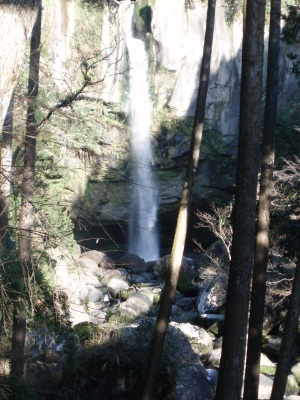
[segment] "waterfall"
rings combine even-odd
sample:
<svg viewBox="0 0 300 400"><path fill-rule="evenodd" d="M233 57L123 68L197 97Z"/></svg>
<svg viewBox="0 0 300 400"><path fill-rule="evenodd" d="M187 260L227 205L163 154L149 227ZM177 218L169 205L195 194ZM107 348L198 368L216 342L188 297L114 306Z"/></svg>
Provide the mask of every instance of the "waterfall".
<svg viewBox="0 0 300 400"><path fill-rule="evenodd" d="M159 248L157 219L158 199L158 191L152 175L151 125L152 119L151 105L149 93L148 78L148 58L143 41L134 37L133 21L134 9L134 5L131 5L126 14L126 43L128 51L130 72L129 75L129 97L131 116L131 141L132 163L132 195L129 229L129 252L136 254L146 261L155 260L159 258Z"/></svg>

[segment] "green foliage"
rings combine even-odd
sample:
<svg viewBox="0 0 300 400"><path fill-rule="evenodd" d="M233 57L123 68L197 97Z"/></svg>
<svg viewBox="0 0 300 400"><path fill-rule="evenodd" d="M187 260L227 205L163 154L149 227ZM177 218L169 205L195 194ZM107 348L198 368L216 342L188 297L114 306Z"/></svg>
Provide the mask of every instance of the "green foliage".
<svg viewBox="0 0 300 400"><path fill-rule="evenodd" d="M16 249L3 249L0 253L0 272L1 290L2 296L1 300L2 304L2 307L7 308L11 302L16 300L21 297L28 299L29 294L27 290L28 286L30 283L30 275L32 272L32 265L28 264L26 267L26 275L19 261L18 256Z"/></svg>
<svg viewBox="0 0 300 400"><path fill-rule="evenodd" d="M143 33L151 32L151 7L149 4L149 0L140 0L135 6L134 14L135 16L135 25L138 32Z"/></svg>
<svg viewBox="0 0 300 400"><path fill-rule="evenodd" d="M300 122L298 112L291 109L289 113L286 111L280 114L277 119L276 134L275 150L276 158L276 165L278 166L282 164L282 158L291 159L294 154L300 154L300 132L298 127L297 127ZM297 101L296 101L294 106L297 106Z"/></svg>
<svg viewBox="0 0 300 400"><path fill-rule="evenodd" d="M64 373L66 377L72 377L77 371L79 367L79 339L77 335L73 332L70 330L66 336L65 339L64 349L65 355L65 371Z"/></svg>
<svg viewBox="0 0 300 400"><path fill-rule="evenodd" d="M300 38L300 6L298 5L287 5L287 9L288 13L283 15L282 17L285 22L285 24L282 30L282 37L285 42L290 45L296 42L299 42Z"/></svg>
<svg viewBox="0 0 300 400"><path fill-rule="evenodd" d="M54 295L55 289L49 280L49 276L52 276L53 272L52 266L46 253L35 250L32 254L31 262L23 266L18 260L17 249L9 249L7 250L2 250L0 254L0 276L1 296L0 303L3 314L2 318L7 328L8 323L13 303L17 301L24 310L27 317L27 325L29 329L34 327L37 328L46 327L54 331L59 331L66 320L65 315L58 316L57 306L54 303ZM66 306L61 299L58 299L60 314L67 314Z"/></svg>
<svg viewBox="0 0 300 400"><path fill-rule="evenodd" d="M300 257L300 199L299 195L300 189L300 159L296 157L292 160L286 160L281 170L276 172L275 186L277 195L274 202L273 215L273 235L276 235L278 244L282 247L287 257L291 258Z"/></svg>
<svg viewBox="0 0 300 400"><path fill-rule="evenodd" d="M0 400L37 400L37 397L35 393L34 389L27 381L5 376L0 376Z"/></svg>
<svg viewBox="0 0 300 400"><path fill-rule="evenodd" d="M85 322L84 322L77 324L74 328L74 332L76 333L79 338L80 342L83 343L87 341L97 342L101 341L101 339L104 334L102 330L96 325L91 323Z"/></svg>
<svg viewBox="0 0 300 400"><path fill-rule="evenodd" d="M105 0L80 0L81 4L84 6L90 7L88 8L94 7L98 8L102 10L103 9L105 4Z"/></svg>
<svg viewBox="0 0 300 400"><path fill-rule="evenodd" d="M244 0L226 0L226 19L227 23L231 24L233 22L235 18L238 14L242 13L243 9Z"/></svg>

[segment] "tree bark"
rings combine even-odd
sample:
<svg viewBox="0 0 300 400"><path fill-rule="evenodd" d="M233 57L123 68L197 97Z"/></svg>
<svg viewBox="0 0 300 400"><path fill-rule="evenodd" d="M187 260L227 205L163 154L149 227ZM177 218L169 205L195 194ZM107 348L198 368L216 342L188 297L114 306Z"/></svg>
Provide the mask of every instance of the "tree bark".
<svg viewBox="0 0 300 400"><path fill-rule="evenodd" d="M0 163L0 170L1 168L0 177L0 248L6 248L8 243L9 235L8 228L9 218L8 214L9 210L10 193L11 185L11 177L12 155L12 141L13 119L13 111L14 95L13 93L10 103L5 120L3 125L2 132L1 148Z"/></svg>
<svg viewBox="0 0 300 400"><path fill-rule="evenodd" d="M41 17L42 11L40 5L36 21L32 33L30 55L28 91L28 102L26 126L24 164L22 190L22 198L20 218L19 229L19 255L21 262L25 262L30 258L31 244L31 236L34 220L34 208L33 204L35 180L36 143L37 136L38 132L36 118L35 120L36 100L38 95L39 85L39 73L40 51L41 27Z"/></svg>
<svg viewBox="0 0 300 400"><path fill-rule="evenodd" d="M282 400L284 397L287 379L290 368L291 355L293 346L298 328L300 309L300 259L298 255L290 300L289 306L286 318L283 337L280 349L278 362L277 366L272 390L270 400Z"/></svg>
<svg viewBox="0 0 300 400"><path fill-rule="evenodd" d="M269 238L270 210L273 182L274 154L274 143L276 127L278 87L279 63L280 41L280 32L281 0L271 0L271 7L269 38L268 61L266 96L263 138L262 168L261 172L257 227L255 258L253 274L251 300L246 367L244 393L244 400L254 400L258 398L260 366L260 360L262 341L264 310L265 304L266 278L269 248Z"/></svg>
<svg viewBox="0 0 300 400"><path fill-rule="evenodd" d="M141 392L140 400L150 400L153 390L169 321L183 255L188 224L188 219L195 177L197 171L204 124L205 108L209 78L214 26L216 0L209 0L208 5L205 37L203 55L201 67L199 87L191 141L188 165L184 183L174 240L169 264L168 275L165 281L165 285L162 293L160 306L154 330L150 352Z"/></svg>
<svg viewBox="0 0 300 400"><path fill-rule="evenodd" d="M230 267L225 315L224 331L220 369L216 394L216 400L237 400L241 398L243 378L250 293L251 276L254 258L257 184L258 175L260 144L259 139L262 90L263 60L264 36L265 4L264 0L247 1L246 23L244 31L242 65L240 126L236 186L236 194L233 225L232 257Z"/></svg>

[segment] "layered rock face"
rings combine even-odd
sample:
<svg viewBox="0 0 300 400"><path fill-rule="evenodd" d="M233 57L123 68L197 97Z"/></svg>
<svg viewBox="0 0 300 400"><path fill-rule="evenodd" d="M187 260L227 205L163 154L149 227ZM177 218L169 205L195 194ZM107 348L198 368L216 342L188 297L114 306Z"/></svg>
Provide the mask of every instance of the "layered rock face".
<svg viewBox="0 0 300 400"><path fill-rule="evenodd" d="M206 19L206 5L202 2L193 2L193 6L187 7L184 0L175 3L171 0L166 1L156 1L153 7L153 13L151 27L157 51L157 62L169 70L176 72L176 78L169 101L165 99L170 107L175 109L178 116L193 116L195 112L196 101L199 79L199 73L203 50ZM225 9L224 5L217 8L211 67L211 73L207 104L207 119L216 129L220 130L227 141L231 139L236 135L238 127L239 105L239 85L241 56L240 52L241 42L241 27L239 21L230 26L226 23Z"/></svg>
<svg viewBox="0 0 300 400"><path fill-rule="evenodd" d="M196 0L189 9L184 0L175 3L170 0L166 1L143 1L137 2L135 9L135 23L137 34L145 43L149 57L149 78L153 107L153 125L152 130L154 155L153 166L154 174L159 186L160 207L159 216L176 215L186 166L199 79L206 20L206 8L204 3ZM230 26L226 23L224 7L218 8L212 64L211 79L207 104L207 127L212 131L203 154L195 189L195 204L206 203L212 200L223 201L230 198L234 182L235 156L236 151L235 142L238 127L239 105L239 82L241 29L238 24ZM129 152L124 158L124 145L128 145L129 132L119 127L117 136L115 126L108 140L103 142L109 143L109 155L104 148L101 163L109 166L105 177L98 169L94 169L87 182L88 202L81 206L81 216L90 216L97 213L102 221L127 217L128 199L131 188L129 177L130 159ZM100 96L106 102L119 105L127 114L127 92L128 78L126 72L126 50L124 40L124 15L131 2L127 1L118 4L112 2L104 9L101 35L104 48L108 55L102 66L103 70L113 64L113 71L104 81ZM130 151L128 146L125 151Z"/></svg>

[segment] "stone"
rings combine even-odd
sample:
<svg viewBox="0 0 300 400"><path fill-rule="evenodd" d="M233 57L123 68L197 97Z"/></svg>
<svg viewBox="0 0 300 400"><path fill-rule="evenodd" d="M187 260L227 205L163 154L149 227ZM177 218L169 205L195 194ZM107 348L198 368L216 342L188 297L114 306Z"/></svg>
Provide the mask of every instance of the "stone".
<svg viewBox="0 0 300 400"><path fill-rule="evenodd" d="M110 269L114 268L114 261L106 255L106 254L99 251L94 250L90 250L82 254L81 258L87 258L91 259L97 263L98 267L102 268L103 269Z"/></svg>
<svg viewBox="0 0 300 400"><path fill-rule="evenodd" d="M177 399L184 400L213 400L214 396L213 390L211 385L207 378L207 374L205 368L199 364L195 364L184 367L179 370L178 376L176 382L176 387Z"/></svg>
<svg viewBox="0 0 300 400"><path fill-rule="evenodd" d="M121 279L116 277L109 280L108 284L106 285L109 295L114 299L116 299L118 294L123 291L125 291L129 289L129 285L125 281Z"/></svg>
<svg viewBox="0 0 300 400"><path fill-rule="evenodd" d="M99 274L99 279L102 285L106 286L109 282L111 279L116 278L121 278L122 275L121 274L118 270L105 270L101 269L101 271Z"/></svg>
<svg viewBox="0 0 300 400"><path fill-rule="evenodd" d="M218 368L220 366L220 362L222 349L220 346L219 348L213 349L208 358L208 364L212 367Z"/></svg>
<svg viewBox="0 0 300 400"><path fill-rule="evenodd" d="M205 355L213 351L213 344L212 337L207 333L205 329L189 323L183 323L171 322L169 325L181 331L189 341L194 352L200 355Z"/></svg>
<svg viewBox="0 0 300 400"><path fill-rule="evenodd" d="M300 383L300 362L297 362L297 363L293 365L291 369L291 373L293 374L295 378L299 385Z"/></svg>
<svg viewBox="0 0 300 400"><path fill-rule="evenodd" d="M276 371L276 366L265 354L261 353L260 364L260 373L261 373L268 376L274 376Z"/></svg>
<svg viewBox="0 0 300 400"><path fill-rule="evenodd" d="M83 270L79 270L78 273L74 272L73 271L72 275L76 280L76 274L78 278L78 282L79 286L86 285L88 285L96 287L100 287L101 285L99 280L98 277L89 270L87 271Z"/></svg>
<svg viewBox="0 0 300 400"><path fill-rule="evenodd" d="M134 272L144 272L147 270L147 266L144 260L138 256L137 255L128 253L124 256L120 258L116 261L116 266L128 269Z"/></svg>
<svg viewBox="0 0 300 400"><path fill-rule="evenodd" d="M259 400L271 399L270 398L270 397L273 385L273 380L270 378L262 374L260 374L259 383L259 396L258 394Z"/></svg>
<svg viewBox="0 0 300 400"><path fill-rule="evenodd" d="M87 285L88 294L87 295L87 299L88 303L94 302L92 303L94 303L102 301L104 297L102 291L93 286Z"/></svg>
<svg viewBox="0 0 300 400"><path fill-rule="evenodd" d="M277 336L272 335L268 335L263 337L263 341L262 348L265 354L274 355L278 355L279 353L282 338Z"/></svg>
<svg viewBox="0 0 300 400"><path fill-rule="evenodd" d="M118 312L122 315L121 316L132 318L136 318L140 316L149 312L153 304L153 295L149 293L144 292L142 293L137 293L130 297L130 298L120 305Z"/></svg>
<svg viewBox="0 0 300 400"><path fill-rule="evenodd" d="M189 295L197 292L197 288L193 282L193 278L195 277L196 273L195 267L192 259L185 257L183 257L182 261L177 285L177 289L185 295ZM153 268L155 275L163 279L165 278L169 264L170 257L171 256L167 255L156 262Z"/></svg>
<svg viewBox="0 0 300 400"><path fill-rule="evenodd" d="M92 273L96 273L98 269L98 264L92 259L84 255L79 258L78 263L79 267L85 271L91 271Z"/></svg>
<svg viewBox="0 0 300 400"><path fill-rule="evenodd" d="M197 298L195 297L186 297L181 299L176 302L176 306L180 308L184 311L189 311L195 309L196 305L196 302Z"/></svg>
<svg viewBox="0 0 300 400"><path fill-rule="evenodd" d="M297 381L294 375L289 373L286 386L285 393L287 396L290 395L298 395L299 393L299 386Z"/></svg>
<svg viewBox="0 0 300 400"><path fill-rule="evenodd" d="M197 302L197 308L200 316L203 314L211 313L215 313L219 312L221 308L225 305L227 292L227 279L218 278L207 282L207 284L202 286L200 290L199 296Z"/></svg>
<svg viewBox="0 0 300 400"><path fill-rule="evenodd" d="M70 321L73 326L83 322L89 322L90 320L90 318L84 307L80 304L78 304L72 303L74 304L70 304L69 310L70 314Z"/></svg>

